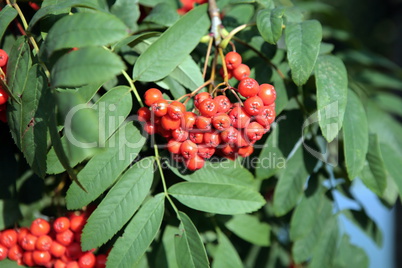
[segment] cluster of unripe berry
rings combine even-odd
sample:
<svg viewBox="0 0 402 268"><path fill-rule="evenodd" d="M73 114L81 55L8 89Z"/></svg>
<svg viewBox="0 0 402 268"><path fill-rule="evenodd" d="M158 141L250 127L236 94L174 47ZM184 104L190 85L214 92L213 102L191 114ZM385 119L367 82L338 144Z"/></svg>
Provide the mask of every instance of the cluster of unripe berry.
<svg viewBox="0 0 402 268"><path fill-rule="evenodd" d="M94 250L82 252L80 244L81 234L83 228L89 215L87 212L80 213L74 212L66 216L56 218L54 221L50 222L44 219L40 218L35 219L29 228L24 227L4 230L0 233L0 260L7 258L15 261L20 265L24 265L30 267L78 268L105 268L107 255L103 254L94 255Z"/></svg>
<svg viewBox="0 0 402 268"><path fill-rule="evenodd" d="M237 52L229 52L225 57L225 62L227 69L227 74L233 74L239 81L235 94L239 94L245 98L244 102L240 101L233 104L226 95L218 95L214 97L209 92L201 92L194 96L195 111L187 111L184 104L176 100L172 101L164 99L161 91L155 88L148 89L144 95L144 100L147 107L140 108L137 113L140 121L144 121L144 128L150 134L158 133L167 139L167 148L173 155L175 160L182 161L189 170L196 170L203 167L205 160L217 155L233 159L238 156L247 157L253 153L253 145L258 140L268 131L275 118L275 106L276 92L273 86L269 84L263 84L259 85L257 81L249 77L250 72L248 66L242 63L242 57Z"/></svg>
<svg viewBox="0 0 402 268"><path fill-rule="evenodd" d="M6 114L6 103L8 99L8 95L7 94L0 84L0 121L6 122L7 121ZM0 79L3 80L6 78L3 75L3 73L6 74L6 67L8 60L8 55L4 50L0 49L0 67L2 70L2 74L1 72L0 75Z"/></svg>

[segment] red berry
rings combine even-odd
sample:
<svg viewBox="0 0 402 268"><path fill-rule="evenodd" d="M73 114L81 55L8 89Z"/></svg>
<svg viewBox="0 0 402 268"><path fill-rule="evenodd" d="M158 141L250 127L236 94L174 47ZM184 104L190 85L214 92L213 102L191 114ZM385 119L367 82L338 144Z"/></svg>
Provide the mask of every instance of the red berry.
<svg viewBox="0 0 402 268"><path fill-rule="evenodd" d="M245 146L238 149L238 154L243 157L247 157L251 155L253 153L254 149L255 148L251 145L247 146Z"/></svg>
<svg viewBox="0 0 402 268"><path fill-rule="evenodd" d="M41 218L37 218L39 219L36 219L31 223L30 230L33 235L38 236L44 235L48 234L50 230L50 226L49 222Z"/></svg>
<svg viewBox="0 0 402 268"><path fill-rule="evenodd" d="M33 258L34 262L38 265L42 265L42 266L46 265L50 262L51 258L51 254L47 251L42 251L36 250L34 251L33 252Z"/></svg>
<svg viewBox="0 0 402 268"><path fill-rule="evenodd" d="M211 99L212 98L210 94L207 92L200 92L202 93L198 93L195 97L194 100L194 104L198 109L199 104L205 100L207 99Z"/></svg>
<svg viewBox="0 0 402 268"><path fill-rule="evenodd" d="M264 106L263 102L261 98L257 96L255 96L248 98L244 103L244 110L250 115L256 115L260 114Z"/></svg>
<svg viewBox="0 0 402 268"><path fill-rule="evenodd" d="M246 112L242 106L237 105L230 111L229 116L231 120L232 124L232 126L239 129L241 128L245 128L248 124L250 121L250 117Z"/></svg>
<svg viewBox="0 0 402 268"><path fill-rule="evenodd" d="M4 104L6 103L8 99L8 95L7 94L3 89L3 88L0 87L0 105Z"/></svg>
<svg viewBox="0 0 402 268"><path fill-rule="evenodd" d="M61 244L65 246L67 246L71 244L74 240L74 233L69 229L61 233L57 233L56 236L56 240Z"/></svg>
<svg viewBox="0 0 402 268"><path fill-rule="evenodd" d="M8 59L8 55L4 50L0 49L0 67L2 67L6 66Z"/></svg>
<svg viewBox="0 0 402 268"><path fill-rule="evenodd" d="M220 143L221 142L220 135L218 133L210 132L206 132L208 133L204 133L204 142L207 147L217 147Z"/></svg>
<svg viewBox="0 0 402 268"><path fill-rule="evenodd" d="M195 157L198 151L198 149L197 145L193 142L189 140L185 140L181 145L180 150L182 156L187 159Z"/></svg>
<svg viewBox="0 0 402 268"><path fill-rule="evenodd" d="M146 122L144 128L147 133L151 135L153 135L155 132L155 126L150 122Z"/></svg>
<svg viewBox="0 0 402 268"><path fill-rule="evenodd" d="M268 84L261 84L259 87L260 90L259 91L258 95L262 100L265 106L270 105L274 103L276 99L276 93L275 89L272 85Z"/></svg>
<svg viewBox="0 0 402 268"><path fill-rule="evenodd" d="M258 94L260 89L257 81L251 78L243 78L239 83L238 88L238 92L243 96L247 98L250 97L254 96Z"/></svg>
<svg viewBox="0 0 402 268"><path fill-rule="evenodd" d="M77 215L79 216L72 217L70 220L70 229L74 232L81 232L84 227L84 226L86 222L86 217L83 215Z"/></svg>
<svg viewBox="0 0 402 268"><path fill-rule="evenodd" d="M55 263L54 264L54 268L66 268L66 266L67 264L60 259L56 259Z"/></svg>
<svg viewBox="0 0 402 268"><path fill-rule="evenodd" d="M52 255L56 257L60 257L64 255L66 251L66 247L59 243L60 242L54 241L53 241L51 245L50 250L49 250Z"/></svg>
<svg viewBox="0 0 402 268"><path fill-rule="evenodd" d="M93 253L90 252L86 252L79 258L78 263L79 267L82 268L92 268L94 267L96 262L96 258Z"/></svg>
<svg viewBox="0 0 402 268"><path fill-rule="evenodd" d="M181 120L179 119L175 119L171 117L167 114L161 118L161 125L163 129L168 130L174 130L179 128L181 123Z"/></svg>
<svg viewBox="0 0 402 268"><path fill-rule="evenodd" d="M74 242L67 246L66 249L66 254L65 252L66 257L70 258L74 260L79 258L82 254L84 252L82 252L80 244L78 242Z"/></svg>
<svg viewBox="0 0 402 268"><path fill-rule="evenodd" d="M227 69L232 70L238 67L242 62L242 58L240 54L236 52L233 51L228 53L225 56L225 61Z"/></svg>
<svg viewBox="0 0 402 268"><path fill-rule="evenodd" d="M175 141L179 141L181 142L185 141L188 137L189 136L189 132L180 127L178 128L173 130L172 133L172 137Z"/></svg>
<svg viewBox="0 0 402 268"><path fill-rule="evenodd" d="M236 155L236 151L237 152L234 146L230 145L231 144L226 144L225 146L220 149L220 150L223 154L225 156L231 159L234 159Z"/></svg>
<svg viewBox="0 0 402 268"><path fill-rule="evenodd" d="M261 139L264 133L265 133L264 128L262 125L257 122L252 122L246 127L245 132L246 134L248 139L252 141L255 141Z"/></svg>
<svg viewBox="0 0 402 268"><path fill-rule="evenodd" d="M22 261L26 266L31 267L35 266L35 263L33 259L33 252L29 251L25 251L27 252L24 252L22 257Z"/></svg>
<svg viewBox="0 0 402 268"><path fill-rule="evenodd" d="M36 249L42 251L47 251L49 250L51 246L53 241L51 237L47 235L42 235L37 238L35 245Z"/></svg>
<svg viewBox="0 0 402 268"><path fill-rule="evenodd" d="M218 109L218 105L214 99L205 99L207 100L203 100L198 106L199 111L202 116L211 117L215 115L217 113Z"/></svg>
<svg viewBox="0 0 402 268"><path fill-rule="evenodd" d="M189 170L194 171L200 169L204 166L205 160L199 156L197 155L195 155L195 157L187 159L185 162L185 165Z"/></svg>
<svg viewBox="0 0 402 268"><path fill-rule="evenodd" d="M238 130L233 127L228 127L230 128L225 129L220 135L223 142L226 143L231 144L235 144L238 138L239 134Z"/></svg>
<svg viewBox="0 0 402 268"><path fill-rule="evenodd" d="M218 114L213 117L211 122L215 129L219 130L220 131L224 131L222 130L229 128L231 124L231 120L229 116L225 113L222 113Z"/></svg>
<svg viewBox="0 0 402 268"><path fill-rule="evenodd" d="M193 128L196 120L197 116L195 113L191 112L187 111L189 112L185 112L183 118L184 118L183 122L184 126L182 126L185 130L189 130Z"/></svg>
<svg viewBox="0 0 402 268"><path fill-rule="evenodd" d="M24 237L21 239L20 244L23 249L27 251L31 251L35 250L37 238L39 237L33 235L29 233Z"/></svg>
<svg viewBox="0 0 402 268"><path fill-rule="evenodd" d="M229 99L225 96L224 95L220 95L214 98L214 99L218 105L218 113L226 113L231 107L231 103Z"/></svg>
<svg viewBox="0 0 402 268"><path fill-rule="evenodd" d="M18 236L17 232L13 229L7 229L1 233L0 243L6 247L9 248L17 244Z"/></svg>
<svg viewBox="0 0 402 268"><path fill-rule="evenodd" d="M144 122L149 121L151 118L151 113L148 107L142 107L137 111L138 119L139 121Z"/></svg>
<svg viewBox="0 0 402 268"><path fill-rule="evenodd" d="M197 128L198 131L207 131L211 130L211 118L203 116L198 116L196 119L195 124Z"/></svg>
<svg viewBox="0 0 402 268"><path fill-rule="evenodd" d="M239 81L250 76L250 68L248 66L244 64L240 64L238 67L233 70L232 71L233 76Z"/></svg>
<svg viewBox="0 0 402 268"><path fill-rule="evenodd" d="M53 223L53 228L55 232L60 233L65 231L69 229L70 227L70 220L66 217L58 217Z"/></svg>
<svg viewBox="0 0 402 268"><path fill-rule="evenodd" d="M264 106L261 111L260 114L255 117L256 121L266 128L268 127L274 122L276 114L275 113L275 109L269 106Z"/></svg>
<svg viewBox="0 0 402 268"><path fill-rule="evenodd" d="M170 117L174 119L178 119L182 118L184 113L185 113L186 109L183 103L182 103L178 101L174 101L170 103L170 104L167 108L167 112Z"/></svg>
<svg viewBox="0 0 402 268"><path fill-rule="evenodd" d="M17 261L22 260L23 252L24 252L22 248L18 245L16 244L9 248L8 253L8 258L11 260Z"/></svg>
<svg viewBox="0 0 402 268"><path fill-rule="evenodd" d="M100 254L96 256L95 268L105 268L106 266L107 256L104 254Z"/></svg>
<svg viewBox="0 0 402 268"><path fill-rule="evenodd" d="M5 259L6 257L7 259L8 253L8 248L1 244L0 245L0 261Z"/></svg>
<svg viewBox="0 0 402 268"><path fill-rule="evenodd" d="M77 261L70 261L72 262L68 262L66 266L66 268L80 268Z"/></svg>
<svg viewBox="0 0 402 268"><path fill-rule="evenodd" d="M176 154L179 154L180 153L180 149L182 142L181 142L174 140L169 140L167 144L167 148L169 152Z"/></svg>
<svg viewBox="0 0 402 268"><path fill-rule="evenodd" d="M198 146L198 153L197 153L201 158L208 159L213 156L213 155L215 152L215 148L210 147L206 146L208 145L202 144Z"/></svg>
<svg viewBox="0 0 402 268"><path fill-rule="evenodd" d="M168 101L164 99L159 99L161 100L158 100L151 105L151 109L155 116L160 117L161 117L167 114Z"/></svg>
<svg viewBox="0 0 402 268"><path fill-rule="evenodd" d="M144 95L144 101L147 106L151 106L154 103L164 98L161 91L155 88L151 88L147 90Z"/></svg>
<svg viewBox="0 0 402 268"><path fill-rule="evenodd" d="M189 135L189 139L193 142L197 144L199 144L203 142L204 138L204 134L200 132L190 132Z"/></svg>
<svg viewBox="0 0 402 268"><path fill-rule="evenodd" d="M28 234L30 234L30 233L29 229L25 227L22 227L18 229L17 232L18 237L17 238L19 244L20 244L23 238Z"/></svg>

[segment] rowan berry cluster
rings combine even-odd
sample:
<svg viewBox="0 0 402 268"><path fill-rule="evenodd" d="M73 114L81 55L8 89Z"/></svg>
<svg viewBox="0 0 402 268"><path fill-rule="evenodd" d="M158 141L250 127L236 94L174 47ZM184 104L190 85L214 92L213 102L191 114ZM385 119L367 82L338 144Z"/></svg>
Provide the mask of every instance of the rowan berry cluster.
<svg viewBox="0 0 402 268"><path fill-rule="evenodd" d="M161 91L155 88L148 89L144 95L145 104L149 107L143 107L138 110L139 120L144 122L144 128L150 134L157 133L167 139L167 148L173 155L174 159L183 162L189 170L196 170L202 168L206 159L210 158L214 155L222 156L233 160L238 156L246 157L252 154L254 149L253 145L258 140L268 131L275 118L275 106L276 92L273 86L269 84L263 84L259 85L257 81L249 77L250 73L249 67L242 63L242 57L237 52L229 52L225 57L225 62L227 69L226 73L234 77L240 81L234 94L239 94L246 99L242 102L238 96L238 102L232 103L226 95L217 95L213 97L209 92L201 92L194 96L195 112L187 111L184 104L176 100L172 101L164 99Z"/></svg>
<svg viewBox="0 0 402 268"><path fill-rule="evenodd" d="M100 268L105 267L107 255L103 254L94 255L95 250L84 252L81 249L80 243L82 230L90 213L84 212L75 212L62 217L57 218L51 222L41 218L34 219L29 229L25 227L3 230L0 234L0 260L7 258L15 261L20 265L24 265L30 267L78 268Z"/></svg>
<svg viewBox="0 0 402 268"><path fill-rule="evenodd" d="M8 99L8 95L7 94L0 84L0 121L7 122L6 113L6 103ZM3 80L6 78L2 75L5 74L6 74L6 67L8 60L8 55L4 50L0 49L0 67L2 71L0 75L0 79Z"/></svg>

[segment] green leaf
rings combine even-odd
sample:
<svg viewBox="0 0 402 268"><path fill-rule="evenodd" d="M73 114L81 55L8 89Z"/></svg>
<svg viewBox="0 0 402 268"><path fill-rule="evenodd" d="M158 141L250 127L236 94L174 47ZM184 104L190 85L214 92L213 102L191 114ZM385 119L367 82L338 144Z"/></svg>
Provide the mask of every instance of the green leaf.
<svg viewBox="0 0 402 268"><path fill-rule="evenodd" d="M172 166L169 166L172 171L177 175L182 178L190 182L197 182L213 184L223 184L236 185L248 187L253 187L254 179L252 174L237 161L226 160L228 161L214 162L206 161L204 167L192 173L188 174L184 174Z"/></svg>
<svg viewBox="0 0 402 268"><path fill-rule="evenodd" d="M107 142L104 150L94 156L78 174L78 179L88 192L86 193L76 184L72 184L68 190L66 195L67 207L70 209L77 209L86 205L95 199L111 185L138 155L138 154L145 142L145 138L141 134L138 129L134 127L131 123L127 123L116 132Z"/></svg>
<svg viewBox="0 0 402 268"><path fill-rule="evenodd" d="M270 235L271 227L266 223L262 222L261 223L257 217L245 214L246 215L236 215L225 224L228 229L244 240L259 246L270 246Z"/></svg>
<svg viewBox="0 0 402 268"><path fill-rule="evenodd" d="M173 246L175 242L174 240L176 235L179 233L179 229L170 225L167 225L164 229L162 239L162 244L158 250L158 254L155 259L155 263L153 267L170 268L178 268L176 257L175 247Z"/></svg>
<svg viewBox="0 0 402 268"><path fill-rule="evenodd" d="M7 84L12 94L18 98L22 95L23 91L25 88L29 70L31 68L32 62L30 50L29 45L25 36L20 36L14 43L9 54L9 59L7 65Z"/></svg>
<svg viewBox="0 0 402 268"><path fill-rule="evenodd" d="M402 152L395 148L396 147L395 145L391 145L387 143L380 143L381 153L382 156L384 161L385 166L387 170L394 180L399 190L399 195L402 196L402 179L400 175L402 170L402 168L399 160L402 159Z"/></svg>
<svg viewBox="0 0 402 268"><path fill-rule="evenodd" d="M190 218L183 212L179 212L179 215L181 223L179 227L181 233L175 237L175 249L177 253L176 256L177 263L179 268L204 267L209 267L209 263L203 243L199 234L196 228Z"/></svg>
<svg viewBox="0 0 402 268"><path fill-rule="evenodd" d="M342 213L344 215L353 223L360 229L369 237L373 240L378 247L382 247L383 241L383 237L381 229L380 229L374 221L370 218L369 217L364 210L343 210Z"/></svg>
<svg viewBox="0 0 402 268"><path fill-rule="evenodd" d="M347 90L348 82L346 69L342 61L337 57L330 55L325 55L318 58L315 69L315 77L317 89L317 107L319 114L319 124L323 134L323 135L329 143L336 137L342 125L347 102Z"/></svg>
<svg viewBox="0 0 402 268"><path fill-rule="evenodd" d="M344 234L341 239L341 241L333 261L333 268L343 268L354 267L369 268L369 259L366 254L365 250L350 243L350 239L348 235Z"/></svg>
<svg viewBox="0 0 402 268"><path fill-rule="evenodd" d="M16 10L9 5L6 5L0 12L0 21L2 22L0 25L0 40L1 40L10 23L17 17L18 13Z"/></svg>
<svg viewBox="0 0 402 268"><path fill-rule="evenodd" d="M195 63L191 56L187 56L183 62L176 67L170 75L172 77L185 87L191 90L193 90L197 88L203 84L204 82L199 66Z"/></svg>
<svg viewBox="0 0 402 268"><path fill-rule="evenodd" d="M282 34L283 15L286 8L280 7L273 9L264 9L258 12L256 21L258 29L265 41L271 44L275 44L280 38Z"/></svg>
<svg viewBox="0 0 402 268"><path fill-rule="evenodd" d="M1 261L0 262L0 266L3 268L26 268L27 266L22 265L24 264L19 264L15 261L9 259L5 259Z"/></svg>
<svg viewBox="0 0 402 268"><path fill-rule="evenodd" d="M166 3L159 3L152 9L150 13L144 20L144 22L148 22L157 24L168 27L173 25L176 21L178 21L180 17L177 12L176 8L170 4Z"/></svg>
<svg viewBox="0 0 402 268"><path fill-rule="evenodd" d="M175 0L139 0L139 3L142 5L149 7L153 7L161 3L167 3L175 7L176 8L178 8L177 3Z"/></svg>
<svg viewBox="0 0 402 268"><path fill-rule="evenodd" d="M322 40L322 28L320 23L315 20L309 20L299 23L290 23L286 25L285 33L287 50L287 56L292 74L292 79L296 85L300 86L306 83L312 72L319 53L321 38Z"/></svg>
<svg viewBox="0 0 402 268"><path fill-rule="evenodd" d="M188 55L196 46L201 38L206 32L210 24L207 12L206 13L207 5L201 5L188 13L160 36L138 59L133 70L133 76L134 80L147 81L155 81L161 79L169 74L181 63L185 60Z"/></svg>
<svg viewBox="0 0 402 268"><path fill-rule="evenodd" d="M168 190L169 193L182 203L187 206L194 209L217 214L242 214L255 211L262 207L265 203L264 198L257 192L247 187L227 184L214 184L194 182L184 182L182 183L178 183L172 186Z"/></svg>
<svg viewBox="0 0 402 268"><path fill-rule="evenodd" d="M48 5L46 5L39 9L32 18L29 24L28 31L30 31L31 32L33 27L35 26L38 21L45 17L53 14L57 14L61 11L65 12L64 11L72 7L84 7L94 9L98 9L99 7L95 0L71 0L67 1L61 1L54 4Z"/></svg>
<svg viewBox="0 0 402 268"><path fill-rule="evenodd" d="M236 267L242 268L244 266L236 250L229 239L226 236L222 231L218 230L218 246L216 252L214 256L214 259L212 267L214 268L227 267L235 268Z"/></svg>
<svg viewBox="0 0 402 268"><path fill-rule="evenodd" d="M118 231L123 227L139 207L149 193L153 179L153 168L154 158L144 158L124 173L117 183L111 189L89 218L82 234L82 250L88 250L98 247L106 242ZM102 234L100 237L98 234Z"/></svg>
<svg viewBox="0 0 402 268"><path fill-rule="evenodd" d="M122 21L113 15L101 12L94 13L77 13L73 15L63 17L62 19L58 20L50 30L45 41L46 48L49 55L53 53L54 51L65 48L93 46L103 46L111 44L118 41L127 35L126 26Z"/></svg>
<svg viewBox="0 0 402 268"><path fill-rule="evenodd" d="M123 21L128 28L133 32L137 31L138 26L137 25L137 20L138 20L140 16L140 12L138 4L138 0L133 1L131 0L118 0L110 7L110 12Z"/></svg>
<svg viewBox="0 0 402 268"><path fill-rule="evenodd" d="M275 188L273 200L273 207L275 215L280 216L284 215L292 209L297 203L301 197L304 191L305 184L313 169L315 164L315 162L310 154L305 152L302 146L300 146L291 158L287 161L285 169L279 178L279 180Z"/></svg>
<svg viewBox="0 0 402 268"><path fill-rule="evenodd" d="M13 227L22 217L19 205L18 199L0 199L0 226L1 230L5 230L4 229Z"/></svg>
<svg viewBox="0 0 402 268"><path fill-rule="evenodd" d="M147 250L158 232L163 218L164 210L164 201L165 195L161 193L157 195L145 203L129 223L125 229L123 236L117 240L108 256L107 263L107 267L118 267L125 268L123 267L131 268L138 264L141 258Z"/></svg>
<svg viewBox="0 0 402 268"><path fill-rule="evenodd" d="M52 76L52 86L55 87L65 86L74 87L92 83L108 81L120 73L126 68L120 57L113 53L100 47L86 47L67 53L60 58L53 67L51 72Z"/></svg>
<svg viewBox="0 0 402 268"><path fill-rule="evenodd" d="M349 89L347 103L345 111L347 115L344 119L343 128L343 133L345 157L346 167L348 172L349 178L353 180L361 171L364 165L369 142L368 133L368 126L367 117L362 103L357 95Z"/></svg>
<svg viewBox="0 0 402 268"><path fill-rule="evenodd" d="M387 178L388 174L387 174L379 143L378 140L378 136L375 134L370 134L369 138L369 142L368 151L366 157L367 161L364 166L360 177L362 181L368 188L379 196L382 196L387 186Z"/></svg>
<svg viewBox="0 0 402 268"><path fill-rule="evenodd" d="M96 123L99 123L99 127L96 132L96 141L97 147L103 147L105 142L116 130L123 122L122 122L129 114L132 108L132 99L129 87L124 86L120 86L110 90L101 97L91 108L96 114ZM92 148L84 148L81 146L76 146L69 141L66 136L63 136L61 140L68 157L70 165L74 166L91 156L93 152ZM63 172L64 168L59 161L53 148L49 152L47 156L48 170L46 171L50 174L57 174ZM80 91L89 87L87 86L75 91L67 91L59 92L59 99L65 99L71 94L77 97L77 92L81 97L83 103L90 101L85 97L86 91ZM87 123L89 127L93 128L95 124ZM86 123L78 123L82 126ZM87 120L90 118L85 118L83 119ZM98 88L96 86L92 88Z"/></svg>

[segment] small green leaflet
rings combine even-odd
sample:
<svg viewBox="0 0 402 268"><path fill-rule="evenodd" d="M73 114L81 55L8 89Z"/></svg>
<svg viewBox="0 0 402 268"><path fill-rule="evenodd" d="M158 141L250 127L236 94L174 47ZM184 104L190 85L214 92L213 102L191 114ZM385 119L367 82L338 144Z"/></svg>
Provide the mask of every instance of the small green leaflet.
<svg viewBox="0 0 402 268"><path fill-rule="evenodd" d="M9 5L6 5L0 12L0 22L1 20L0 29L0 41L2 38L4 33L8 27L11 22L15 19L18 14L18 12L13 8Z"/></svg>
<svg viewBox="0 0 402 268"><path fill-rule="evenodd" d="M108 256L107 263L107 267L131 268L138 264L144 254L152 242L160 228L164 212L164 201L165 195L162 192L146 202L128 224L122 237L118 238L111 251Z"/></svg>
<svg viewBox="0 0 402 268"><path fill-rule="evenodd" d="M178 267L183 268L196 268L209 267L209 263L203 243L199 234L196 228L190 218L183 212L179 212L179 216L181 223L179 228L180 232L175 238L175 249L177 253L176 256Z"/></svg>
<svg viewBox="0 0 402 268"><path fill-rule="evenodd" d="M214 256L214 259L212 265L213 268L229 267L232 268L240 268L244 267L244 266L235 248L229 239L222 231L218 229L217 231L218 235L218 246Z"/></svg>
<svg viewBox="0 0 402 268"><path fill-rule="evenodd" d="M255 216L245 214L243 215L236 215L225 224L228 229L238 236L244 240L259 246L270 246L270 235L271 227L266 223L262 222Z"/></svg>
<svg viewBox="0 0 402 268"><path fill-rule="evenodd" d="M284 14L285 8L281 7L273 9L265 9L258 12L257 17L257 27L265 41L271 44L275 44L280 38L282 34L283 18L282 18Z"/></svg>
<svg viewBox="0 0 402 268"><path fill-rule="evenodd" d="M116 0L114 4L111 6L110 11L113 14L118 18L125 23L128 28L133 32L135 32L136 31L138 27L137 22L140 16L140 12L138 2L138 0Z"/></svg>

